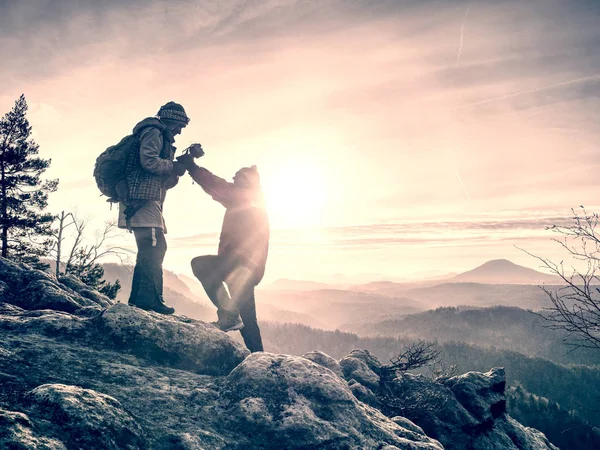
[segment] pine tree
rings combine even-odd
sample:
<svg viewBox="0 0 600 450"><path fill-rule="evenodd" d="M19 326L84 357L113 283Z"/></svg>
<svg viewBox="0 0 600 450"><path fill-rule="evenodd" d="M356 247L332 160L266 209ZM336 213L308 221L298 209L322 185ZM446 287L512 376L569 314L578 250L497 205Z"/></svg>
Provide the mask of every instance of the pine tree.
<svg viewBox="0 0 600 450"><path fill-rule="evenodd" d="M23 94L15 103L14 108L0 120L0 230L1 256L16 261L31 263L39 263L39 257L46 255L51 244L51 226L53 219L52 214L43 211L47 207L48 194L57 190L58 180L39 180L42 173L50 166L51 160L37 157L39 146L30 138L32 129L26 117L28 107Z"/></svg>

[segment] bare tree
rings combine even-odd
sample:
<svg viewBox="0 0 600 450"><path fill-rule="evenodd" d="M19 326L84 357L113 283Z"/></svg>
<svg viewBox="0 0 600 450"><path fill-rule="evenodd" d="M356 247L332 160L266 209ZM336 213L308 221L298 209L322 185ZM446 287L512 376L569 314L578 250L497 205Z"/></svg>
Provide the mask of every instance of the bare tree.
<svg viewBox="0 0 600 450"><path fill-rule="evenodd" d="M121 246L112 245L112 240L116 235L118 230L116 222L106 222L103 229L96 232L92 243L86 244L84 234L89 223L89 220L79 220L75 219L75 240L65 264L65 272L74 274L79 276L88 271L96 264L100 261L109 257L115 257L122 263L127 262L132 252Z"/></svg>
<svg viewBox="0 0 600 450"><path fill-rule="evenodd" d="M425 366L432 365L439 362L440 358L440 353L435 347L436 343L420 340L406 346L400 354L390 360L390 364L383 365L380 370L380 386L383 392L386 390L386 386L393 381L397 374L420 368Z"/></svg>
<svg viewBox="0 0 600 450"><path fill-rule="evenodd" d="M390 360L391 364L383 366L395 372L404 372L417 369L431 364L439 360L440 354L434 342L429 342L420 340L407 346L402 353Z"/></svg>
<svg viewBox="0 0 600 450"><path fill-rule="evenodd" d="M54 230L52 235L55 239L53 246L50 250L55 256L54 260L55 264L55 274L57 278L60 274L62 253L62 249L63 243L65 239L65 232L68 227L75 224L75 220L72 213L66 213L63 210L60 215L56 216L56 220L58 221L58 227Z"/></svg>
<svg viewBox="0 0 600 450"><path fill-rule="evenodd" d="M119 280L112 284L103 280L104 271L100 263L103 259L110 257L116 258L122 263L128 262L132 251L117 245L113 245L112 241L117 235L118 228L116 222L106 222L103 229L95 232L93 242L86 234L90 219L82 219L71 213L63 212L56 218L58 225L54 232L55 242L51 253L55 256L57 278L62 273L75 275L85 283L114 299L120 287ZM63 254L66 228L74 226L73 233L69 236L71 240L70 247L66 261L63 260Z"/></svg>
<svg viewBox="0 0 600 450"><path fill-rule="evenodd" d="M390 360L390 364L382 366L380 370L380 381L378 399L385 414L389 416L400 415L413 418L441 410L444 406L448 397L440 380L441 376L451 376L450 372L455 371L455 367L443 364L435 343L421 340L405 347L398 356ZM431 373L430 377L422 378L423 382L419 382L417 390L414 385L407 389L400 375L409 371L419 369L427 366Z"/></svg>
<svg viewBox="0 0 600 450"><path fill-rule="evenodd" d="M560 278L565 285L559 288L539 286L547 295L550 301L550 306L544 308L539 315L549 322L548 328L567 331L565 344L578 348L591 348L600 349L600 235L598 231L599 217L597 213L588 213L582 205L579 212L573 209L572 225L554 225L546 229L558 234L561 238L553 238L567 253L577 266L569 265L566 271L564 261L556 263L544 258L526 252L540 261L543 267Z"/></svg>

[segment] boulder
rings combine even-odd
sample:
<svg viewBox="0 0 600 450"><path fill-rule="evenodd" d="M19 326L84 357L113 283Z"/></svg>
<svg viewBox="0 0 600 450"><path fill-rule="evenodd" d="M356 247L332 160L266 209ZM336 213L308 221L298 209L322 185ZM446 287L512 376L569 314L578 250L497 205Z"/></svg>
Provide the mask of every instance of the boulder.
<svg viewBox="0 0 600 450"><path fill-rule="evenodd" d="M331 370L340 377L343 377L343 373L341 368L338 362L332 357L320 351L313 351L306 353L302 356L318 364Z"/></svg>
<svg viewBox="0 0 600 450"><path fill-rule="evenodd" d="M526 427L509 416L506 416L506 423L504 427L506 434L515 447L520 449L535 450L544 450L548 449L555 450L560 450L559 448L550 443L544 434L538 430L528 427Z"/></svg>
<svg viewBox="0 0 600 450"><path fill-rule="evenodd" d="M379 402L376 395L368 388L367 388L352 378L348 383L350 389L355 397L362 402L374 407L379 407Z"/></svg>
<svg viewBox="0 0 600 450"><path fill-rule="evenodd" d="M405 428L416 433L425 435L423 429L404 417L400 416L396 416L391 418L392 421Z"/></svg>
<svg viewBox="0 0 600 450"><path fill-rule="evenodd" d="M111 397L92 390L60 384L46 384L38 387L28 393L27 398L32 403L32 411L61 430L57 432L69 448L104 449L146 449L147 445L142 430L133 417L123 409L119 401Z"/></svg>
<svg viewBox="0 0 600 450"><path fill-rule="evenodd" d="M89 321L83 317L60 311L46 310L35 310L31 311L6 303L0 303L0 330L4 330L13 333L31 333L43 335L50 337L70 340L74 338L82 338L88 331L89 325Z"/></svg>
<svg viewBox="0 0 600 450"><path fill-rule="evenodd" d="M382 408L388 416L400 415L417 424L427 435L440 441L447 450L539 450L556 449L539 431L526 428L506 415L504 387L506 383L504 369L496 368L486 373L470 372L438 383L423 376L407 373L398 375L387 387L388 395L382 401Z"/></svg>
<svg viewBox="0 0 600 450"><path fill-rule="evenodd" d="M369 369L378 375L380 375L380 371L382 364L376 356L368 350L360 349L354 349L346 356L350 358L355 358L361 360L367 365Z"/></svg>
<svg viewBox="0 0 600 450"><path fill-rule="evenodd" d="M255 448L285 448L289 449L312 448L379 448L387 444L400 448L429 449L442 449L441 444L422 435L412 439L416 434L392 422L377 410L357 401L346 383L330 370L305 358L267 353L253 353L228 375L223 393L225 404L230 405L222 413L228 427L248 439Z"/></svg>
<svg viewBox="0 0 600 450"><path fill-rule="evenodd" d="M62 285L67 287L81 296L104 308L111 306L114 302L104 295L97 291L91 288L80 280L80 279L70 274L59 276L58 280Z"/></svg>
<svg viewBox="0 0 600 450"><path fill-rule="evenodd" d="M348 381L353 379L359 383L372 391L377 392L379 388L380 378L379 374L380 363L370 352L362 350L353 350L350 354L339 361L339 364L342 370L344 378Z"/></svg>
<svg viewBox="0 0 600 450"><path fill-rule="evenodd" d="M29 310L42 310L47 309L75 313L83 307L94 308L98 311L112 303L106 297L98 293L87 298L83 296L71 287L60 283L52 274L32 268L25 264L12 262L4 258L0 258L0 277L4 284L0 287L2 301ZM69 284L83 291L82 283L76 283L69 277Z"/></svg>
<svg viewBox="0 0 600 450"><path fill-rule="evenodd" d="M443 383L449 387L454 396L459 402L479 423L492 422L495 418L499 417L506 412L506 406L505 391L506 381L504 368L495 368L486 373L472 372L450 378Z"/></svg>
<svg viewBox="0 0 600 450"><path fill-rule="evenodd" d="M460 427L477 428L478 422L473 418L467 412L454 397L446 386L431 380L422 375L417 375L409 373L404 373L396 376L391 383L387 384L384 391L386 395L380 398L382 411L389 417L402 416L407 418L422 428L426 434L444 442L441 438L446 435L451 436L458 423Z"/></svg>
<svg viewBox="0 0 600 450"><path fill-rule="evenodd" d="M211 324L178 316L167 316L143 310L123 304L116 304L91 317L50 310L30 311L5 303L0 303L0 331L24 334L34 333L63 341L78 341L82 344L113 351L123 351L159 364L210 375L226 375L245 358L249 352L240 344Z"/></svg>
<svg viewBox="0 0 600 450"><path fill-rule="evenodd" d="M104 339L108 340L114 348L148 359L160 364L209 375L226 375L250 353L244 347L212 324L179 316L167 316L118 303L103 311L94 321Z"/></svg>
<svg viewBox="0 0 600 450"><path fill-rule="evenodd" d="M65 444L55 439L37 436L33 429L32 423L28 416L22 413L0 409L0 448L4 449L25 450L66 450Z"/></svg>

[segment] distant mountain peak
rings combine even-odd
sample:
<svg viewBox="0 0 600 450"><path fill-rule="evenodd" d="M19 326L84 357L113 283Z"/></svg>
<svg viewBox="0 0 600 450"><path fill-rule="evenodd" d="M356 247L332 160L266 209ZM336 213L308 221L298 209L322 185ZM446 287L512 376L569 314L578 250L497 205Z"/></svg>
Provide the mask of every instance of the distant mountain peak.
<svg viewBox="0 0 600 450"><path fill-rule="evenodd" d="M537 271L537 270L516 264L506 259L495 259L486 262L479 266L471 270L458 274L450 280L457 282L468 282L498 284L535 284L545 282L554 282L558 281L556 276Z"/></svg>
<svg viewBox="0 0 600 450"><path fill-rule="evenodd" d="M498 265L517 266L518 265L507 259L493 259L495 260L490 260L482 264L481 266L492 265ZM519 267L523 267L521 266L519 266Z"/></svg>

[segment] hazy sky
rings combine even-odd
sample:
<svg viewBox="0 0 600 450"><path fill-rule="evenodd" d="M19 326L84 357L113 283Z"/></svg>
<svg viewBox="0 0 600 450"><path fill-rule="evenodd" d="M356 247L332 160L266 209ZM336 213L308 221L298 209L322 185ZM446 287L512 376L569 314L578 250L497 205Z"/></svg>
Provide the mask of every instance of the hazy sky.
<svg viewBox="0 0 600 450"><path fill-rule="evenodd" d="M0 0L0 112L7 112L22 92L30 103L29 117L43 156L53 158L48 176L60 178L60 190L51 197L52 211L75 210L100 222L117 216L99 196L91 174L96 156L169 100L182 102L192 120L176 142L180 149L198 140L206 150L203 165L228 179L243 165L257 164L263 180L274 230L267 278L325 278L333 273L397 276L426 272L467 270L490 259L504 258L536 268L536 261L514 247L553 257L557 248L545 226L568 218L570 208L583 204L590 210L600 211L600 126L600 2L595 0L417 1L326 0L320 1L123 1L119 0L21 1ZM186 271L191 257L215 251L223 210L186 178L169 194L165 208L169 246L165 266L179 272ZM124 234L122 241L133 247L133 236Z"/></svg>

